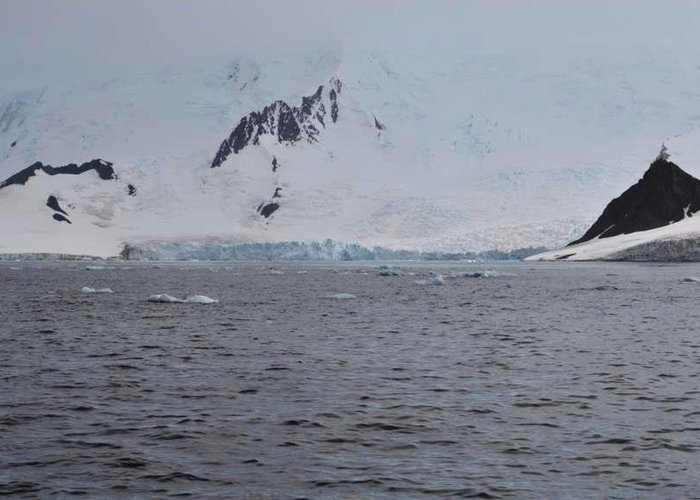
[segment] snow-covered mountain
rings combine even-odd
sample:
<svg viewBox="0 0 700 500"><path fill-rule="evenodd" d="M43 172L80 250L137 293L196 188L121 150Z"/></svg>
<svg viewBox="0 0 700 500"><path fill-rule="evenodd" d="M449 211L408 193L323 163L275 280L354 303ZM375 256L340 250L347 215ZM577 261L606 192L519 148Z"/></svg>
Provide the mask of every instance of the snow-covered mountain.
<svg viewBox="0 0 700 500"><path fill-rule="evenodd" d="M669 146L664 145L661 151L640 180L608 204L600 217L583 235L563 248L531 256L530 260L627 260L650 261L700 261L700 180L683 170L676 162L689 165L694 172L700 172L700 130L690 134L672 139Z"/></svg>
<svg viewBox="0 0 700 500"><path fill-rule="evenodd" d="M434 58L429 52L386 57L381 50L347 48L274 58L231 57L228 63L159 68L134 76L40 85L5 83L0 89L0 182L0 232L0 253L41 252L117 256L125 244L304 241L331 240L395 249L452 252L562 245L581 235L606 202L634 180L639 165L650 162L664 138L693 129L700 116L700 67L661 53L588 54L544 59L529 53L468 54ZM114 174L106 176L100 166L109 166Z"/></svg>

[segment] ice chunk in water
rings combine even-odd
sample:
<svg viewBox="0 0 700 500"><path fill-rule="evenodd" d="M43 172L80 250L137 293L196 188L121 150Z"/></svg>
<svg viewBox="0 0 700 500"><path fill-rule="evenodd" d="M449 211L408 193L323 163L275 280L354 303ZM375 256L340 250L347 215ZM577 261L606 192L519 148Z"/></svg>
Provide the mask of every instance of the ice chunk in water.
<svg viewBox="0 0 700 500"><path fill-rule="evenodd" d="M108 288L94 289L96 288L86 287L82 287L81 290L82 293L92 294L97 293L114 293L112 289Z"/></svg>
<svg viewBox="0 0 700 500"><path fill-rule="evenodd" d="M352 299L356 298L356 295L348 293L337 293L335 294L330 294L325 296L325 298L340 300Z"/></svg>
<svg viewBox="0 0 700 500"><path fill-rule="evenodd" d="M382 265L377 268L377 276L401 276L401 270L397 267Z"/></svg>
<svg viewBox="0 0 700 500"><path fill-rule="evenodd" d="M156 294L149 296L147 300L150 302L163 303L185 303L208 304L216 303L219 301L203 295L193 295L189 296L184 299L179 299L175 297L168 294Z"/></svg>
<svg viewBox="0 0 700 500"><path fill-rule="evenodd" d="M460 272L454 273L449 276L452 278L461 278L465 277L474 278L486 278L509 277L514 277L514 274L507 273L503 273L493 270L481 270L477 271L472 271Z"/></svg>
<svg viewBox="0 0 700 500"><path fill-rule="evenodd" d="M193 295L187 297L184 302L190 303L207 304L217 303L219 301L218 300L210 298L206 296L202 295Z"/></svg>
<svg viewBox="0 0 700 500"><path fill-rule="evenodd" d="M440 285L444 285L445 281L443 276L440 274L433 276L420 280L416 280L415 283L419 285L434 285L438 286Z"/></svg>
<svg viewBox="0 0 700 500"><path fill-rule="evenodd" d="M167 303L181 303L184 301L182 300L167 294L155 294L149 296L147 300L150 302Z"/></svg>

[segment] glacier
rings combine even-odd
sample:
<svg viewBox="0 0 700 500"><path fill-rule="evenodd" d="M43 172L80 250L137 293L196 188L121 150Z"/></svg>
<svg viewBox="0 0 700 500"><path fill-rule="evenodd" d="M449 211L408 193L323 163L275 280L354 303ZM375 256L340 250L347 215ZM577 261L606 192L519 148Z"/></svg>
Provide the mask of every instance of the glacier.
<svg viewBox="0 0 700 500"><path fill-rule="evenodd" d="M606 19L594 18L578 36L596 42L604 24L614 35L612 44L582 43L565 49L530 36L514 39L506 23L483 24L466 18L471 30L454 29L455 40L490 40L494 43L458 43L442 45L438 54L422 32L377 44L367 43L366 33L338 33L339 41L267 51L248 46L217 44L201 57L186 58L177 50L138 66L91 65L82 72L22 74L20 61L30 56L19 43L14 65L0 76L0 183L0 231L13 237L0 238L0 255L116 257L134 248L134 258L297 258L361 259L386 258L517 253L524 248L556 248L578 237L608 200L636 178L639 165L648 163L664 140L691 132L700 113L695 45L682 42L669 51L640 28L627 36L619 36ZM107 181L93 170L76 175L51 175L62 166L89 164L99 159L114 170ZM533 32L568 32L567 27L533 16ZM348 242L343 250L313 245L328 240ZM374 36L385 35L386 25L373 24ZM668 35L671 43L686 32L679 28ZM33 175L26 183L6 182L25 178L29 168ZM700 163L682 165L696 175ZM59 61L33 61L37 68ZM111 53L120 56L118 43Z"/></svg>
<svg viewBox="0 0 700 500"><path fill-rule="evenodd" d="M153 242L142 246L128 245L124 247L120 255L123 260L189 260L212 261L329 261L420 260L460 260L483 261L519 260L528 256L540 253L545 249L541 247L515 249L510 251L493 250L481 252L448 253L390 249L381 247L370 247L355 243L345 243L327 239L322 241L292 241L257 243L224 242ZM393 267L388 271L399 273Z"/></svg>

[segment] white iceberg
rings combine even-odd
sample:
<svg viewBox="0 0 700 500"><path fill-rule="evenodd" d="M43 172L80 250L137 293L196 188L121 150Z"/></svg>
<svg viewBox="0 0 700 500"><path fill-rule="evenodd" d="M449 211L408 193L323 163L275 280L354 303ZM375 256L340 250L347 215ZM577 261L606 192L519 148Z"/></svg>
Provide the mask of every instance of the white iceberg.
<svg viewBox="0 0 700 500"><path fill-rule="evenodd" d="M147 300L150 302L161 303L185 303L208 304L216 303L219 301L203 295L195 295L187 296L184 300L175 297L168 294L155 294L149 296Z"/></svg>
<svg viewBox="0 0 700 500"><path fill-rule="evenodd" d="M80 291L83 293L89 294L102 293L114 293L112 289L108 288L103 288L97 289L85 286L86 287L82 287Z"/></svg>
<svg viewBox="0 0 700 500"><path fill-rule="evenodd" d="M218 300L210 298L206 296L202 295L191 295L193 296L189 296L183 301L187 303L210 304L219 302Z"/></svg>
<svg viewBox="0 0 700 500"><path fill-rule="evenodd" d="M165 303L180 303L185 302L182 300L167 294L155 294L149 296L147 300L150 302Z"/></svg>
<svg viewBox="0 0 700 500"><path fill-rule="evenodd" d="M445 283L444 277L440 274L433 276L420 280L416 280L415 283L419 285L430 285L437 286L444 285Z"/></svg>
<svg viewBox="0 0 700 500"><path fill-rule="evenodd" d="M338 293L334 294L330 294L325 296L325 298L339 300L343 300L352 299L356 298L356 295L348 293Z"/></svg>

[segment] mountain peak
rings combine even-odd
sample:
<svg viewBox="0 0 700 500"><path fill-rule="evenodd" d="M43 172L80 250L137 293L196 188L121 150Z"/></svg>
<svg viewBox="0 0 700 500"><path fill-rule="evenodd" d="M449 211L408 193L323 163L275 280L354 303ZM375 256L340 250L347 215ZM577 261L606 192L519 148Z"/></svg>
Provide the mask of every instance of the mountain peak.
<svg viewBox="0 0 700 500"><path fill-rule="evenodd" d="M661 151L640 180L617 198L610 202L598 219L580 239L573 241L569 245L581 243L597 238L604 238L662 227L691 216L700 209L700 181L687 173L674 163L668 160L669 155L663 146Z"/></svg>
<svg viewBox="0 0 700 500"><path fill-rule="evenodd" d="M334 124L338 119L338 95L342 89L342 82L333 76L326 85L320 85L312 95L302 97L301 103L299 107L289 105L286 101L279 100L267 106L260 112L254 111L243 117L230 134L222 143L211 164L211 169L221 166L231 154L238 154L242 149L251 144L259 144L259 138L263 135L273 135L279 143L291 144L303 140L311 143L316 141L321 129L325 128L327 123L326 117L330 113L330 119Z"/></svg>

